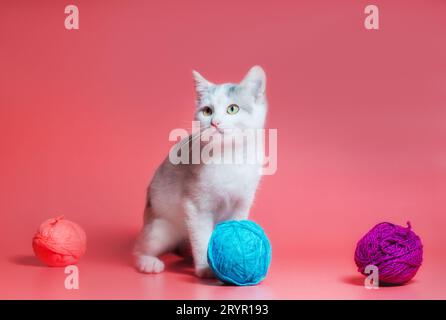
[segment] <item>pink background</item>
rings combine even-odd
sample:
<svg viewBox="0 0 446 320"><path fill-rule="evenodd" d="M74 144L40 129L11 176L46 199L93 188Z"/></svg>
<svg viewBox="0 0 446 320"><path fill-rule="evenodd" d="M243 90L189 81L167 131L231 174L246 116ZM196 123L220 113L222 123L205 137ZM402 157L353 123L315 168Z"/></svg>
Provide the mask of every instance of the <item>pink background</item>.
<svg viewBox="0 0 446 320"><path fill-rule="evenodd" d="M188 1L1 1L0 10L0 298L112 298L188 298L192 299L359 298L445 298L446 193L446 28L446 1ZM263 179L251 217L265 228L275 249L270 274L260 286L245 288L223 287L193 277L190 265L170 255L166 273L156 276L139 274L132 268L130 250L141 223L145 189L155 169L169 151L168 133L174 128L191 126L194 96L191 69L196 69L213 82L238 81L253 64L261 64L267 72L270 107L268 127L278 129L278 172ZM404 225L408 219L425 244L425 263L414 280L406 286L366 290L352 260L356 241L373 225L384 220ZM42 220L62 214L83 226L88 234L88 252L80 263L80 290L64 290L64 269L43 267L33 256L30 240ZM365 5L372 3L380 7L380 31L367 31L363 26ZM80 31L64 30L64 6L75 3L80 9Z"/></svg>

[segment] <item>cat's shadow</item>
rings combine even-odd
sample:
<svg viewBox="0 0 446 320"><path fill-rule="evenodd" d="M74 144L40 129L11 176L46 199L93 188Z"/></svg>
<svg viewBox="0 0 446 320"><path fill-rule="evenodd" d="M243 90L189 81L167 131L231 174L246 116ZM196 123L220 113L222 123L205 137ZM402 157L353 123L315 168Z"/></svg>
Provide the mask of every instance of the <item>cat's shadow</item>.
<svg viewBox="0 0 446 320"><path fill-rule="evenodd" d="M221 286L225 284L214 278L200 278L195 275L194 266L193 262L192 257L188 257L178 256L174 254L168 254L162 257L162 258L166 265L166 269L165 272L169 273L173 273L184 276L182 278L185 282L197 284L204 284L210 286Z"/></svg>
<svg viewBox="0 0 446 320"><path fill-rule="evenodd" d="M166 271L172 273L176 273L190 275L194 275L193 262L192 258L178 256L174 254L168 253L170 254L163 255L162 259L165 263L166 267Z"/></svg>
<svg viewBox="0 0 446 320"><path fill-rule="evenodd" d="M174 273L184 275L181 279L189 283L199 284L203 284L211 286L221 286L225 284L214 278L200 278L195 275L193 264L193 261L191 257L185 257L177 256L173 254L169 254L162 257L163 261L165 261L166 268L165 272L170 273Z"/></svg>

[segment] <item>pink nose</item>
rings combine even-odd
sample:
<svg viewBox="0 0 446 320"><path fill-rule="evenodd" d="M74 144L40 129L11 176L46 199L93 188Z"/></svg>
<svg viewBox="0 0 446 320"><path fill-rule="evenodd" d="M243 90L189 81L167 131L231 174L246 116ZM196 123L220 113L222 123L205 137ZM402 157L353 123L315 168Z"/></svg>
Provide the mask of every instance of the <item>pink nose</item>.
<svg viewBox="0 0 446 320"><path fill-rule="evenodd" d="M217 126L221 123L219 121L213 120L212 119L211 124L212 126L217 127L219 127Z"/></svg>

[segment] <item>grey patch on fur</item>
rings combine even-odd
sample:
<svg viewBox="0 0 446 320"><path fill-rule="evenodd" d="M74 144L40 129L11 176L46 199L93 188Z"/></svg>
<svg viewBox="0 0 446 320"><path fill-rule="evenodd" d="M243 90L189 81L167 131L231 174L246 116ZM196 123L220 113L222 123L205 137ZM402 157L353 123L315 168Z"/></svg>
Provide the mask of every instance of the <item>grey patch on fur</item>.
<svg viewBox="0 0 446 320"><path fill-rule="evenodd" d="M208 93L212 95L215 94L215 93L217 89L219 87L214 85L208 88Z"/></svg>
<svg viewBox="0 0 446 320"><path fill-rule="evenodd" d="M225 90L225 94L230 97L238 97L236 96L240 94L241 87L235 84L230 83L228 84L223 85L223 90ZM249 113L252 113L253 111L252 107L249 105L239 105L240 108L243 109Z"/></svg>
<svg viewBox="0 0 446 320"><path fill-rule="evenodd" d="M233 95L237 94L238 88L237 86L232 84L227 84L229 85L225 86L226 91L228 96L235 96Z"/></svg>

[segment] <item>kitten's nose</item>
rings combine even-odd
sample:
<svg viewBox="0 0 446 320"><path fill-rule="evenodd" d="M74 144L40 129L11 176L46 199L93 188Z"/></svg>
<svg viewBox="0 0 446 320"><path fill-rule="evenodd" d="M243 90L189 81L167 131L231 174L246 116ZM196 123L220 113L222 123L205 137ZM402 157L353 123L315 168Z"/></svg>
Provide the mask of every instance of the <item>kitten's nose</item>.
<svg viewBox="0 0 446 320"><path fill-rule="evenodd" d="M220 122L214 119L211 121L211 125L215 127L219 127L217 126L221 123Z"/></svg>

